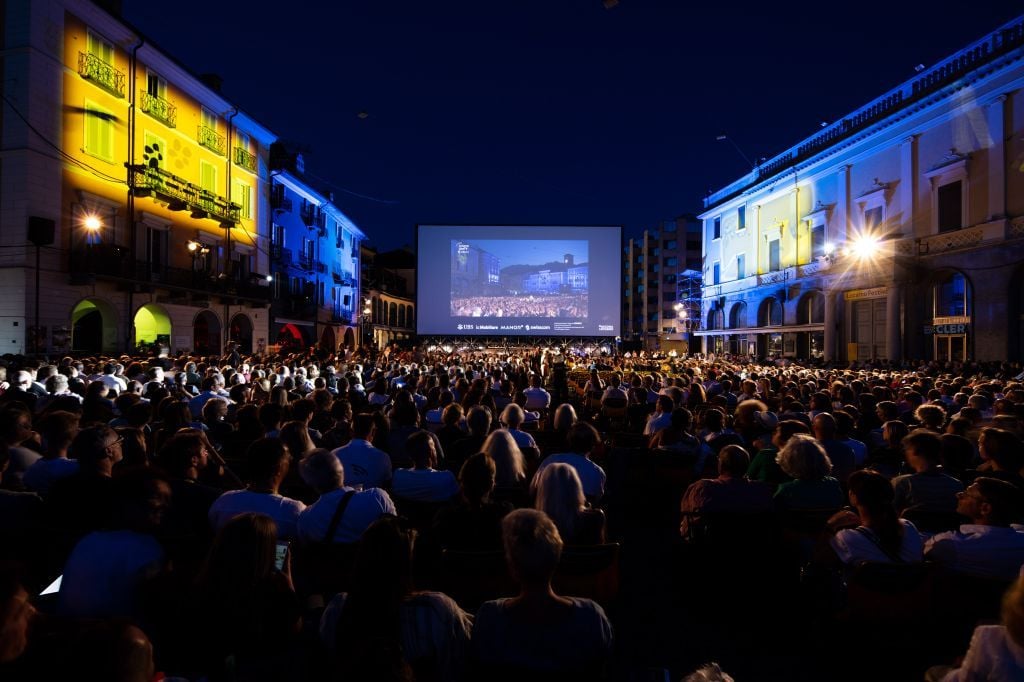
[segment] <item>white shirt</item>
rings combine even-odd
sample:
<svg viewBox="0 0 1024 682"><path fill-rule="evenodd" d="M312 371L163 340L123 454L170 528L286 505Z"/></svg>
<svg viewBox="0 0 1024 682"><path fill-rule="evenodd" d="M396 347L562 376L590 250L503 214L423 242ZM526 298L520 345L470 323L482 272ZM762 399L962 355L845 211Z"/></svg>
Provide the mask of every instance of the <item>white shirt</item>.
<svg viewBox="0 0 1024 682"><path fill-rule="evenodd" d="M160 544L152 536L127 530L91 532L76 545L65 565L59 596L58 610L63 615L78 618L131 618L135 616L135 592L145 579L159 570L164 560L164 553Z"/></svg>
<svg viewBox="0 0 1024 682"><path fill-rule="evenodd" d="M26 471L23 477L23 482L26 487L43 495L47 493L51 485L57 480L77 473L79 469L79 464L77 460L71 460L64 458L56 458L52 459L39 459Z"/></svg>
<svg viewBox="0 0 1024 682"><path fill-rule="evenodd" d="M358 541L367 527L383 515L387 514L396 515L396 509L391 499L386 492L378 488L371 488L364 491L355 492L349 501L331 541L337 543L353 543ZM305 542L322 542L343 496L353 488L344 487L321 496L315 503L307 507L298 517L298 537Z"/></svg>
<svg viewBox="0 0 1024 682"><path fill-rule="evenodd" d="M949 672L941 682L964 682L976 680L1017 680L1024 679L1024 650L1011 639L1003 625L981 625L975 628L967 653L960 668Z"/></svg>
<svg viewBox="0 0 1024 682"><path fill-rule="evenodd" d="M548 465L556 463L566 463L573 467L577 472L581 480L584 494L593 500L599 500L604 494L606 475L603 469L583 455L572 453L566 453L552 455L543 460L534 477L531 488L535 490L540 474Z"/></svg>
<svg viewBox="0 0 1024 682"><path fill-rule="evenodd" d="M544 389L540 387L530 387L523 391L526 398L526 404L525 409L530 410L545 409L550 405L551 397L549 393Z"/></svg>
<svg viewBox="0 0 1024 682"><path fill-rule="evenodd" d="M512 436L519 448L537 448L536 442L529 433L516 429L507 429L506 430Z"/></svg>
<svg viewBox="0 0 1024 682"><path fill-rule="evenodd" d="M671 425L671 413L666 412L660 414L656 413L652 414L645 425L643 435L651 435Z"/></svg>
<svg viewBox="0 0 1024 682"><path fill-rule="evenodd" d="M1019 527L1003 527L969 524L963 524L958 531L952 531L936 534L924 545L927 557L954 571L980 577L1010 580L1017 578L1024 561L1024 532L1020 532Z"/></svg>
<svg viewBox="0 0 1024 682"><path fill-rule="evenodd" d="M294 539L297 535L297 521L300 514L306 507L302 502L276 494L258 493L247 490L235 490L223 493L211 506L208 515L212 527L217 530L224 526L228 521L239 514L251 512L265 514L273 518L277 525L278 537L282 539Z"/></svg>
<svg viewBox="0 0 1024 682"><path fill-rule="evenodd" d="M353 438L348 444L336 449L332 452L343 465L345 482L353 485L361 484L365 487L381 487L391 480L392 474L392 468L390 456L382 450L376 448L366 440Z"/></svg>
<svg viewBox="0 0 1024 682"><path fill-rule="evenodd" d="M839 558L844 564L851 565L864 561L887 563L894 563L893 558L888 555L868 533L856 529L845 529L838 532L829 542ZM902 541L898 555L903 562L910 563L915 563L923 561L923 541L915 526L907 520L899 519L903 532Z"/></svg>
<svg viewBox="0 0 1024 682"><path fill-rule="evenodd" d="M439 471L432 469L399 469L394 472L392 482L392 494L396 497L413 501L432 502L447 501L459 493L459 486L453 473L449 471Z"/></svg>

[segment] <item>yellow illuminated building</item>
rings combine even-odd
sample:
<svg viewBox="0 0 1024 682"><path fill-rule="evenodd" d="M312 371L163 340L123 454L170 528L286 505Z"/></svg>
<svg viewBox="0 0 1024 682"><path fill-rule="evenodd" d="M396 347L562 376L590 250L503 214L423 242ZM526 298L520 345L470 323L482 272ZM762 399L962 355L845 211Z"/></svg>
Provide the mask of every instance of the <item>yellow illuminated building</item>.
<svg viewBox="0 0 1024 682"><path fill-rule="evenodd" d="M0 265L0 340L5 352L121 352L143 347L219 354L229 338L254 351L269 343L269 149L276 136L220 95L218 84L194 76L118 19L90 2L70 0L51 3L5 2L8 48L24 48L4 60L9 78L3 89L8 108L3 121L5 143L2 218Z"/></svg>

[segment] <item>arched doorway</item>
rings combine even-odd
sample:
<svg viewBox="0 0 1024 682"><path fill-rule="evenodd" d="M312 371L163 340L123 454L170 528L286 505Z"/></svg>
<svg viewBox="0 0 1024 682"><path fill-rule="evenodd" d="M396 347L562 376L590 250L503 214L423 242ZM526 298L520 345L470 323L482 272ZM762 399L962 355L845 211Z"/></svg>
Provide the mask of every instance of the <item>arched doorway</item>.
<svg viewBox="0 0 1024 682"><path fill-rule="evenodd" d="M83 300L76 304L71 313L72 330L71 349L76 352L95 353L103 352L108 353L116 351L117 341L117 323L116 314L112 306L101 299L89 298Z"/></svg>
<svg viewBox="0 0 1024 682"><path fill-rule="evenodd" d="M346 349L354 350L356 342L355 335L353 328L350 327L345 329L343 344Z"/></svg>
<svg viewBox="0 0 1024 682"><path fill-rule="evenodd" d="M232 317L229 326L229 340L234 341L237 345L239 352L243 354L248 354L252 352L252 347L253 325L249 317L241 312Z"/></svg>
<svg viewBox="0 0 1024 682"><path fill-rule="evenodd" d="M784 312L782 304L777 297L771 296L762 301L758 310L758 327L781 327L784 323ZM764 358L781 356L783 351L783 335L779 330L765 333L758 334L757 352L759 357Z"/></svg>
<svg viewBox="0 0 1024 682"><path fill-rule="evenodd" d="M824 318L825 296L819 291L813 290L805 293L797 303L797 325L824 325ZM818 330L799 332L796 339L796 352L798 357L802 359L820 359L824 357L824 330Z"/></svg>
<svg viewBox="0 0 1024 682"><path fill-rule="evenodd" d="M303 335L301 331L296 325L290 323L282 326L279 330L277 336L277 344L281 353L288 353L300 351L305 348L305 344Z"/></svg>
<svg viewBox="0 0 1024 682"><path fill-rule="evenodd" d="M170 348L171 338L171 324L170 317L162 306L150 303L140 307L134 316L133 323L135 331L134 343L136 349L146 348L158 344Z"/></svg>
<svg viewBox="0 0 1024 682"><path fill-rule="evenodd" d="M326 326L321 335L319 342L320 349L327 352L332 353L336 350L336 338L334 330L332 326Z"/></svg>
<svg viewBox="0 0 1024 682"><path fill-rule="evenodd" d="M195 353L202 355L221 355L221 330L220 323L215 314L206 309L197 314L193 322L194 338L193 348Z"/></svg>

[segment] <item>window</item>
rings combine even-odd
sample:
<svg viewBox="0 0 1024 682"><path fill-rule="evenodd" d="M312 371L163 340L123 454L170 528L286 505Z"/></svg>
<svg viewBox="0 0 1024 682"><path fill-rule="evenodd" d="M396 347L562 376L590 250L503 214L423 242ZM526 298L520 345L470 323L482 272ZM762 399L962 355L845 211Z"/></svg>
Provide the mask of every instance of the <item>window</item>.
<svg viewBox="0 0 1024 682"><path fill-rule="evenodd" d="M720 263L717 262L713 264L713 279L712 284L716 285L720 283Z"/></svg>
<svg viewBox="0 0 1024 682"><path fill-rule="evenodd" d="M678 267L678 257L669 257L664 259L664 265L667 267Z"/></svg>
<svg viewBox="0 0 1024 682"><path fill-rule="evenodd" d="M201 113L201 125L213 131L217 131L217 126L218 118L213 112L204 107L203 106Z"/></svg>
<svg viewBox="0 0 1024 682"><path fill-rule="evenodd" d="M152 96L162 99L166 99L166 81L154 72L147 70L147 93Z"/></svg>
<svg viewBox="0 0 1024 682"><path fill-rule="evenodd" d="M674 284L677 280L677 276L674 274L666 274L663 279L664 283L669 284Z"/></svg>
<svg viewBox="0 0 1024 682"><path fill-rule="evenodd" d="M825 231L824 224L818 224L810 228L811 248L811 256L812 260L821 258L826 255L825 250Z"/></svg>
<svg viewBox="0 0 1024 682"><path fill-rule="evenodd" d="M667 250L673 250L677 249L678 244L677 240L669 240L664 243L664 248Z"/></svg>
<svg viewBox="0 0 1024 682"><path fill-rule="evenodd" d="M745 254L738 254L736 258L737 268L737 279L742 279L746 277L745 266Z"/></svg>
<svg viewBox="0 0 1024 682"><path fill-rule="evenodd" d="M324 306L325 302L325 283L319 280L317 290L317 301L319 306Z"/></svg>
<svg viewBox="0 0 1024 682"><path fill-rule="evenodd" d="M656 257L660 255L660 248L654 248L651 255Z"/></svg>
<svg viewBox="0 0 1024 682"><path fill-rule="evenodd" d="M165 154L167 151L166 143L164 139L147 130L144 133L144 150L143 159L146 166L150 168L164 168Z"/></svg>
<svg viewBox="0 0 1024 682"><path fill-rule="evenodd" d="M721 238L721 217L716 217L713 222L713 239L717 239Z"/></svg>
<svg viewBox="0 0 1024 682"><path fill-rule="evenodd" d="M236 180L234 182L233 195L232 199L234 203L240 206L240 214L242 218L249 219L252 217L252 204L251 197L252 195L251 186L246 183Z"/></svg>
<svg viewBox="0 0 1024 682"><path fill-rule="evenodd" d="M737 226L737 230L743 230L746 228L745 211L745 206L740 206L737 210L737 217L738 221Z"/></svg>
<svg viewBox="0 0 1024 682"><path fill-rule="evenodd" d="M236 146L246 151L251 151L251 140L250 136L246 133L241 131L236 131Z"/></svg>
<svg viewBox="0 0 1024 682"><path fill-rule="evenodd" d="M937 203L938 217L938 232L944 232L961 229L962 225L962 181L958 180L947 184L939 186Z"/></svg>
<svg viewBox="0 0 1024 682"><path fill-rule="evenodd" d="M285 229L283 225L275 224L272 227L271 240L272 244L276 246L283 247L285 240Z"/></svg>
<svg viewBox="0 0 1024 682"><path fill-rule="evenodd" d="M112 112L86 99L84 110L85 129L84 134L84 151L88 154L110 162L114 160L113 138L114 132L114 116Z"/></svg>
<svg viewBox="0 0 1024 682"><path fill-rule="evenodd" d="M89 54L101 60L109 65L113 65L114 59L114 49L112 44L89 29L87 37L87 50Z"/></svg>
<svg viewBox="0 0 1024 682"><path fill-rule="evenodd" d="M157 273L162 272L166 264L168 235L168 231L164 229L156 229L149 226L146 230L146 255L152 271Z"/></svg>
<svg viewBox="0 0 1024 682"><path fill-rule="evenodd" d="M273 277L273 293L275 299L281 299L283 292L283 283L286 279L285 275L280 272L276 272Z"/></svg>
<svg viewBox="0 0 1024 682"><path fill-rule="evenodd" d="M312 263L314 259L315 247L315 242L310 239L304 239L303 250L303 256L306 261Z"/></svg>
<svg viewBox="0 0 1024 682"><path fill-rule="evenodd" d="M644 286L642 285L638 285L637 289L638 293L643 293L644 291Z"/></svg>
<svg viewBox="0 0 1024 682"><path fill-rule="evenodd" d="M875 207L864 210L864 232L876 235L880 234L883 228L884 214L884 209L880 206Z"/></svg>
<svg viewBox="0 0 1024 682"><path fill-rule="evenodd" d="M968 296L968 288L966 279L962 274L952 273L936 285L934 289L934 317L962 317L968 314L967 300Z"/></svg>
<svg viewBox="0 0 1024 682"><path fill-rule="evenodd" d="M217 194L217 167L205 161L200 161L200 185L202 189L212 194Z"/></svg>
<svg viewBox="0 0 1024 682"><path fill-rule="evenodd" d="M768 267L769 271L778 271L781 269L780 260L780 239L774 239L769 242L768 255Z"/></svg>

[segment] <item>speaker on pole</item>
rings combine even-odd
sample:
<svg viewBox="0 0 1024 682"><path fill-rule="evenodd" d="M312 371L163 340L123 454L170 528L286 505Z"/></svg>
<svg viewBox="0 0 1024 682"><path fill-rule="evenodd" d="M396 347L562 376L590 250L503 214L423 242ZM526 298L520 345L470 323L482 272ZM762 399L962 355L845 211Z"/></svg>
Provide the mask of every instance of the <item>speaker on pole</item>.
<svg viewBox="0 0 1024 682"><path fill-rule="evenodd" d="M28 226L27 237L29 241L38 247L51 245L54 243L55 229L55 221L37 216L30 216L28 220Z"/></svg>

